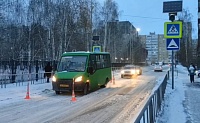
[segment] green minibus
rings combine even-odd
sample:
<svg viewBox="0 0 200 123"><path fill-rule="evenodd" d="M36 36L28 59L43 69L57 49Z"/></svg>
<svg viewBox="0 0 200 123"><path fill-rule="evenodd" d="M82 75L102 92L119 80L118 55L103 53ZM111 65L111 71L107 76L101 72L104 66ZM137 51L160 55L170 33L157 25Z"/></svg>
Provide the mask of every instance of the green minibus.
<svg viewBox="0 0 200 123"><path fill-rule="evenodd" d="M74 89L74 91L81 91L85 95L92 91L96 90L101 87L105 87L107 83L111 80L112 75L111 74L111 65L110 54L107 52L82 52L78 51L80 52L67 52L63 53L59 62L57 66L57 68L53 77L52 78L52 87L56 94L59 94L60 92L73 91L72 89Z"/></svg>

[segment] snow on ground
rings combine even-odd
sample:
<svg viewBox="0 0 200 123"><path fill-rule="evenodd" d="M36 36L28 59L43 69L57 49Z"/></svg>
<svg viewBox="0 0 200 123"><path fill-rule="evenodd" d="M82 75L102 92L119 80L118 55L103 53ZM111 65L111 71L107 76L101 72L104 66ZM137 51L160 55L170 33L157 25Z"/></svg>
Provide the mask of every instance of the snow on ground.
<svg viewBox="0 0 200 123"><path fill-rule="evenodd" d="M200 78L195 77L195 83L190 83L188 73L186 68L179 65L177 66L178 74L175 70L174 77L174 89L172 89L172 83L171 72L170 75L170 79L168 82L166 90L165 98L163 104L162 110L159 115L157 119L157 123L199 123L200 121L200 115L199 111L200 107ZM28 101L23 98L25 98L27 90L27 83L22 84L24 85L17 86L14 84L7 85L7 88L0 88L0 106L4 106L9 104L26 101ZM42 97L42 94L47 93L50 91L53 93L51 83L46 83L38 82L38 84L33 84L29 83L30 85L30 92L31 98L38 98Z"/></svg>
<svg viewBox="0 0 200 123"><path fill-rule="evenodd" d="M22 83L19 85L15 83L11 84L7 84L5 89L4 84L2 89L1 87L0 89L0 106L21 101L27 101L23 99L26 97L27 90L27 86L28 82L24 82L22 86ZM52 90L52 86L51 83L43 83L44 80L40 80L40 81L34 83L36 84L31 84L31 82L29 82L29 94L31 98L36 98L41 96L42 92L43 92L47 91Z"/></svg>
<svg viewBox="0 0 200 123"><path fill-rule="evenodd" d="M197 76L195 76L195 83L190 83L189 77L188 75L187 68L184 67L180 65L177 66L178 74L176 70L174 73L174 89L172 89L172 83L171 72L170 75L170 79L168 82L166 90L165 97L162 110L157 119L157 123L199 123L200 121L200 111L199 113L200 105L200 78L197 78Z"/></svg>

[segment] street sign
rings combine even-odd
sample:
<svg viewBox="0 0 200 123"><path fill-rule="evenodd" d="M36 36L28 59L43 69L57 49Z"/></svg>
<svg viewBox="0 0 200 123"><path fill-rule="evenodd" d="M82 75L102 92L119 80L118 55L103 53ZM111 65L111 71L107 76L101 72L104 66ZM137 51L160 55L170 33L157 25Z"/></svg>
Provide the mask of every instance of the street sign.
<svg viewBox="0 0 200 123"><path fill-rule="evenodd" d="M181 21L178 21L174 22L165 22L164 25L164 37L167 38L182 38L182 22Z"/></svg>
<svg viewBox="0 0 200 123"><path fill-rule="evenodd" d="M101 52L101 46L93 46L93 52Z"/></svg>
<svg viewBox="0 0 200 123"><path fill-rule="evenodd" d="M178 38L170 38L166 40L167 51L168 50L180 50L180 39Z"/></svg>

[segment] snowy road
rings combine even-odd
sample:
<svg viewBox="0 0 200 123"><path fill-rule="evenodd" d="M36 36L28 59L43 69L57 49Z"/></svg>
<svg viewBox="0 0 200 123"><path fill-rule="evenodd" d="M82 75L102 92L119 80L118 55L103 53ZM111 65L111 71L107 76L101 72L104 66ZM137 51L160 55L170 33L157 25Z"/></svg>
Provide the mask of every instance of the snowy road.
<svg viewBox="0 0 200 123"><path fill-rule="evenodd" d="M108 83L107 88L100 89L87 95L83 96L76 92L76 102L71 102L71 94L67 93L66 94L56 95L51 89L51 83L42 84L38 85L30 85L30 92L31 100L25 100L21 97L24 96L26 92L26 87L23 87L22 90L14 88L9 88L3 89L8 92L9 93L2 93L4 90L0 89L1 94L0 95L0 123L23 123L27 122L36 123L83 123L99 123L108 122L123 123L127 122L128 123L133 121L135 116L136 116L145 103L157 82L156 80L160 77L165 75L167 72L160 72L156 73L152 71L152 68L148 69L146 67L143 71L143 75L130 79L121 79L119 73L115 73L115 83ZM40 86L40 88L37 87Z"/></svg>

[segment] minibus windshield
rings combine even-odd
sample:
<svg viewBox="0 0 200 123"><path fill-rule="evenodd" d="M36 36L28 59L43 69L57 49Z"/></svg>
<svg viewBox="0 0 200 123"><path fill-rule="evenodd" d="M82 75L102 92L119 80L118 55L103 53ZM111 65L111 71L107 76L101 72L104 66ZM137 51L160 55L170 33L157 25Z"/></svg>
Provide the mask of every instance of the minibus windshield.
<svg viewBox="0 0 200 123"><path fill-rule="evenodd" d="M84 72L86 68L86 64L87 56L65 56L61 58L57 71L59 72L63 71L72 72Z"/></svg>

